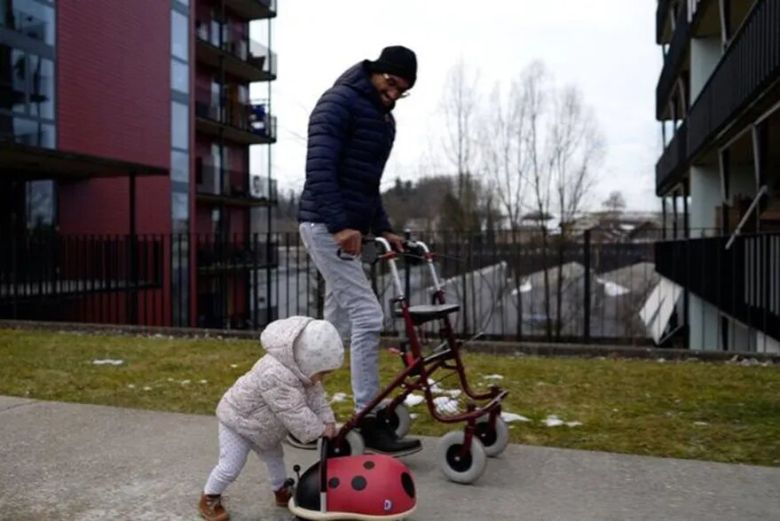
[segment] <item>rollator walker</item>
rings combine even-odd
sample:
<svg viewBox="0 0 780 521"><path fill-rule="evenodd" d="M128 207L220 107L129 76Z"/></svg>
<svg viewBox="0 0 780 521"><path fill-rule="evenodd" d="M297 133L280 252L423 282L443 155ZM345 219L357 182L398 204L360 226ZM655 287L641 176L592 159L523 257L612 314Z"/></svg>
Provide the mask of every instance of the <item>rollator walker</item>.
<svg viewBox="0 0 780 521"><path fill-rule="evenodd" d="M445 292L434 265L435 254L421 241L408 240L405 244L405 252L395 252L385 238L372 238L377 248L377 262L388 262L395 292L391 301L394 316L402 318L404 324L403 337L398 348L391 349L399 358L403 367L390 384L386 387L362 410L354 414L341 428L331 444L332 455L351 455L362 454L365 448L361 435L355 429L366 415L376 408L378 420L393 430L400 437L406 436L410 428L411 416L405 404L407 397L415 391L422 392L431 418L449 424L464 423L463 429L450 431L439 440L437 452L437 461L444 475L453 482L472 483L480 477L486 468L487 458L501 454L509 442L508 428L501 416L501 404L508 392L493 384L486 392L478 392L469 385L460 352L462 344L455 335L450 315L459 311L460 305L445 303ZM410 305L408 298L404 293L396 262L401 254L413 259L421 259L428 267L433 281L432 304ZM443 379L457 375L459 390L445 392L464 396L465 402L445 409L439 406L434 395L442 392L438 385ZM422 325L438 321L440 345L424 352ZM448 373L439 380L434 379L442 370Z"/></svg>

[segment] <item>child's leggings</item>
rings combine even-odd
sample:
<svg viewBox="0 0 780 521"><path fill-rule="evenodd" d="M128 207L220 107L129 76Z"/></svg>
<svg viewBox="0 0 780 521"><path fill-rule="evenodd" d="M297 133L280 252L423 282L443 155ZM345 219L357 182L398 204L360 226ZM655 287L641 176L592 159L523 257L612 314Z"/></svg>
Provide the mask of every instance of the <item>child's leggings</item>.
<svg viewBox="0 0 780 521"><path fill-rule="evenodd" d="M238 477L246 462L250 450L254 451L266 465L268 471L270 483L274 491L279 489L287 478L281 443L272 449L262 450L251 442L220 422L219 423L219 439L220 453L218 463L211 472L203 492L209 495L219 495Z"/></svg>

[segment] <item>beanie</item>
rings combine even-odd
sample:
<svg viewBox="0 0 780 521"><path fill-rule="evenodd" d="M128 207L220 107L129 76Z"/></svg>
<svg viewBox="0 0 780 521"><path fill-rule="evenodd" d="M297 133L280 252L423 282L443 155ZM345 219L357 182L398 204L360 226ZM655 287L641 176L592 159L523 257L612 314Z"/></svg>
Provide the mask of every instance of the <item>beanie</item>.
<svg viewBox="0 0 780 521"><path fill-rule="evenodd" d="M406 79L409 83L410 88L415 84L417 72L417 62L415 53L411 50L402 46L388 46L383 49L378 59L374 61L369 61L369 68L371 72L378 73L388 73Z"/></svg>
<svg viewBox="0 0 780 521"><path fill-rule="evenodd" d="M302 373L309 378L318 372L335 370L342 366L344 357L344 349L341 337L336 329L330 322L323 320L311 320L294 341L293 350L294 359Z"/></svg>

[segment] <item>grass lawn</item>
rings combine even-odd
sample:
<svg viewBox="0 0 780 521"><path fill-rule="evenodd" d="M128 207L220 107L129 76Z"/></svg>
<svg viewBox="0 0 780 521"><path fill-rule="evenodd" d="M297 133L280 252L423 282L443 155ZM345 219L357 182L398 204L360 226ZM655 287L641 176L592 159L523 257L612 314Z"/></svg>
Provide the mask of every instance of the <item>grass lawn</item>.
<svg viewBox="0 0 780 521"><path fill-rule="evenodd" d="M527 444L740 463L780 466L780 366L743 366L722 363L649 361L643 360L516 357L470 354L465 356L471 382L477 387L497 383L510 391L503 410L532 420L509 422L512 442ZM0 394L54 400L211 415L223 392L263 354L258 342L242 340L92 335L67 332L0 330ZM351 410L349 374L346 368L334 373L325 384L330 394L347 393L347 399L332 403L338 417L345 418ZM409 409L416 415L411 433L440 435L456 426L433 422L422 403ZM383 383L400 369L400 362L385 352L382 357ZM454 379L446 378L438 384L444 390L458 387ZM95 365L94 360L123 360L122 365ZM558 427L545 425L552 415L565 422ZM438 379L448 375L442 370L435 375ZM500 381L484 377L500 374Z"/></svg>

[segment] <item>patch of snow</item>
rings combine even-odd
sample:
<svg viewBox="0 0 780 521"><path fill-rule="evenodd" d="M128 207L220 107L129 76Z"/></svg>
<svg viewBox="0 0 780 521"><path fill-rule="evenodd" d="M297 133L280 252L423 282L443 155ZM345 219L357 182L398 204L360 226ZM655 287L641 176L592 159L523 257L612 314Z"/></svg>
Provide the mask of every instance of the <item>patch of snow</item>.
<svg viewBox="0 0 780 521"><path fill-rule="evenodd" d="M482 378L488 380L502 380L504 377L501 375L497 374L494 374L490 375L483 375Z"/></svg>
<svg viewBox="0 0 780 521"><path fill-rule="evenodd" d="M416 413L410 413L410 417L411 419L415 419L419 417L420 416Z"/></svg>
<svg viewBox="0 0 780 521"><path fill-rule="evenodd" d="M519 414L507 412L501 412L501 418L507 423L518 421L523 422L530 422L532 421L528 418Z"/></svg>
<svg viewBox="0 0 780 521"><path fill-rule="evenodd" d="M435 405L438 412L446 414L452 414L458 412L458 403L457 401L445 396L440 396L433 399Z"/></svg>
<svg viewBox="0 0 780 521"><path fill-rule="evenodd" d="M424 397L414 394L410 394L405 398L404 402L407 407L412 407L417 405L423 402L424 401Z"/></svg>
<svg viewBox="0 0 780 521"><path fill-rule="evenodd" d="M565 424L569 427L575 427L583 425L582 422L576 421L570 421Z"/></svg>
<svg viewBox="0 0 780 521"><path fill-rule="evenodd" d="M456 398L460 396L462 392L462 391L458 389L454 389L452 390L443 390L439 391L441 394L449 396L452 398Z"/></svg>
<svg viewBox="0 0 780 521"><path fill-rule="evenodd" d="M128 384L127 387L131 389L134 389L135 387L135 385L133 384Z"/></svg>
<svg viewBox="0 0 780 521"><path fill-rule="evenodd" d="M148 386L144 386L143 389L144 391L148 391L152 390L152 387Z"/></svg>
<svg viewBox="0 0 780 521"><path fill-rule="evenodd" d="M604 284L604 288L605 294L609 297L616 297L624 295L630 292L629 289L619 284L607 280Z"/></svg>
<svg viewBox="0 0 780 521"><path fill-rule="evenodd" d="M203 379L199 380L199 383L202 384L207 384L208 382L207 380Z"/></svg>
<svg viewBox="0 0 780 521"><path fill-rule="evenodd" d="M428 384L432 393L439 393L443 392L442 388L438 385L438 383L432 379L428 378Z"/></svg>
<svg viewBox="0 0 780 521"><path fill-rule="evenodd" d="M179 382L183 385L188 385L191 381L188 379L186 379Z"/></svg>
<svg viewBox="0 0 780 521"><path fill-rule="evenodd" d="M524 279L521 284L521 285L518 289L520 293L526 293L531 292L533 288L531 283L529 279Z"/></svg>
<svg viewBox="0 0 780 521"><path fill-rule="evenodd" d="M343 392L336 392L333 396L330 401L330 403L337 403L345 401L347 398L347 394Z"/></svg>
<svg viewBox="0 0 780 521"><path fill-rule="evenodd" d="M239 366L236 364L231 364L230 367L232 368L236 368Z"/></svg>
<svg viewBox="0 0 780 521"><path fill-rule="evenodd" d="M565 424L564 423L560 418L559 418L555 415L550 415L542 421L548 427L557 427Z"/></svg>
<svg viewBox="0 0 780 521"><path fill-rule="evenodd" d="M697 421L693 423L693 425L698 426L707 426L710 424L707 422L701 421Z"/></svg>
<svg viewBox="0 0 780 521"><path fill-rule="evenodd" d="M93 366L94 365L111 365L116 366L124 364L124 361L120 359L97 359L92 361Z"/></svg>

